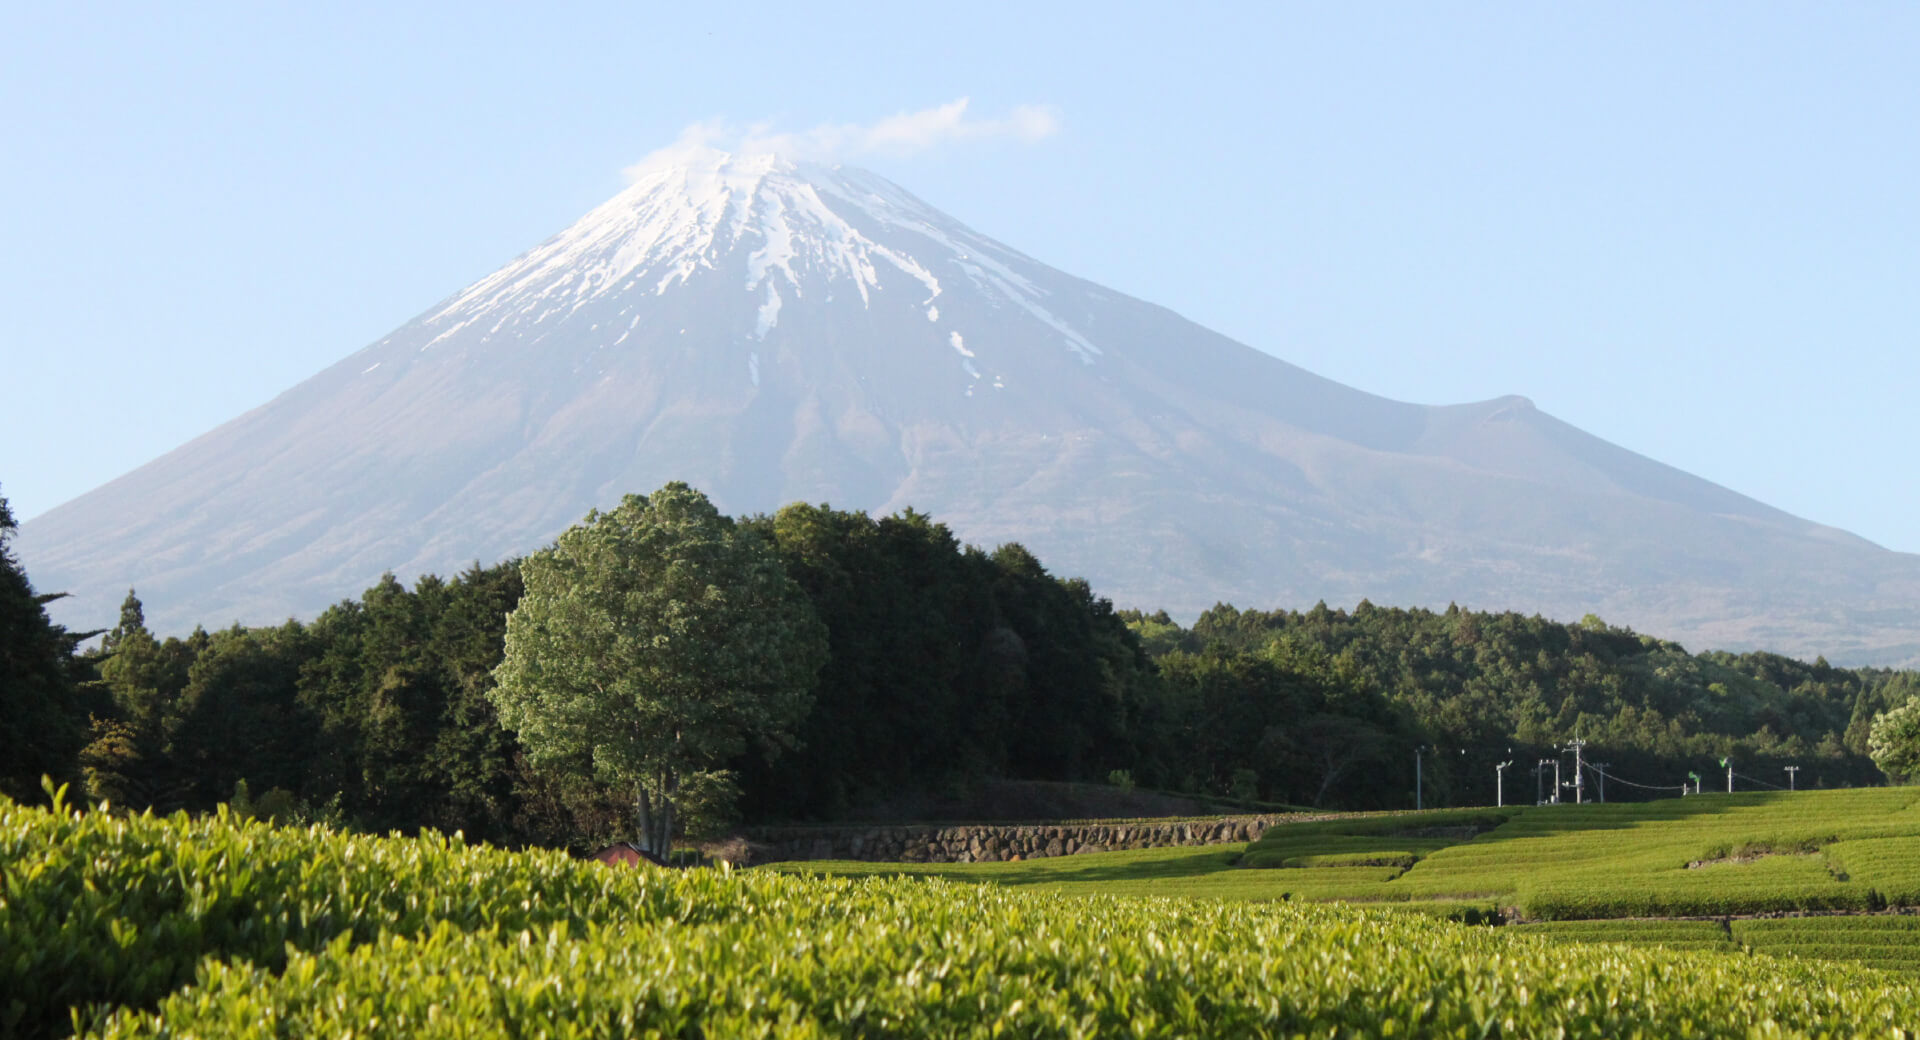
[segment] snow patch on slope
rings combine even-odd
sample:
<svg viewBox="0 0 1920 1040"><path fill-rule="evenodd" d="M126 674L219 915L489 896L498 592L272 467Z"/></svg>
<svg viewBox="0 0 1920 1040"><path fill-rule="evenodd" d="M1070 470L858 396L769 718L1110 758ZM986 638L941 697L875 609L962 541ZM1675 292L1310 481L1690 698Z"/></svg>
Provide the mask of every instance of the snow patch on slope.
<svg viewBox="0 0 1920 1040"><path fill-rule="evenodd" d="M857 206L877 222L918 234L945 248L976 287L990 295L1008 300L1060 333L1066 345L1076 353L1084 364L1091 364L1102 352L1095 344L1047 308L1042 301L1049 293L1009 266L1009 262L1032 262L979 236L962 231L971 243L962 242L936 222L939 216L885 180L869 175L850 174L844 181L823 185L828 191ZM853 177L858 177L858 189L852 187Z"/></svg>
<svg viewBox="0 0 1920 1040"><path fill-rule="evenodd" d="M756 323L755 338L764 341L767 332L776 325L783 300L775 286L770 281L767 285L767 297L758 310Z"/></svg>
<svg viewBox="0 0 1920 1040"><path fill-rule="evenodd" d="M492 326L489 333L541 337L594 299L636 289L662 295L710 271L738 271L750 293L765 291L756 316L755 337L762 340L776 324L788 290L801 299L810 284L830 303L837 284L849 284L865 308L872 309L885 272L901 273L921 285L927 321L940 321L941 271L965 278L993 302L1007 302L1049 327L1087 365L1100 356L1100 348L1048 306L1051 292L1020 272L1034 262L959 226L883 179L864 172L796 163L770 155L731 155L707 147L678 150L632 172L631 186L564 231L451 299L423 322L434 331L429 348L484 317Z"/></svg>

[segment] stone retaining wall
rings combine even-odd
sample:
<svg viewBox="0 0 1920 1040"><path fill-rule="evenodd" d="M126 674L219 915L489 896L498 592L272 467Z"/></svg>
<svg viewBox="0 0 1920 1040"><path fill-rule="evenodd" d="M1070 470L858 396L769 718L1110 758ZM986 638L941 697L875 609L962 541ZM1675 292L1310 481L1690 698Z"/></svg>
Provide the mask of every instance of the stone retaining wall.
<svg viewBox="0 0 1920 1040"><path fill-rule="evenodd" d="M800 860L849 860L879 862L965 862L1006 861L1127 849L1215 844L1254 841L1272 824L1322 818L1317 815L1283 814L1188 820L1074 824L759 828L748 833L752 863Z"/></svg>

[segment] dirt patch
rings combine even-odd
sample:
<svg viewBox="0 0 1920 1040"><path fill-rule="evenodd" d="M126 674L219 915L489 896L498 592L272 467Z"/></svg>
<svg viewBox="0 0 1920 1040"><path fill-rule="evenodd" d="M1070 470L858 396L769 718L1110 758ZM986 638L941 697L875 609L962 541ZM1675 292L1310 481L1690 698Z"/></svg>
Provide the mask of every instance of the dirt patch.
<svg viewBox="0 0 1920 1040"><path fill-rule="evenodd" d="M1723 848L1712 850L1705 857L1686 863L1686 869L1702 869L1722 865L1736 865L1749 864L1764 859L1782 856L1793 856L1806 857L1820 854L1816 845L1799 845L1783 848L1754 844L1733 849Z"/></svg>
<svg viewBox="0 0 1920 1040"><path fill-rule="evenodd" d="M1686 865L1686 869L1693 870L1725 865L1740 865L1753 863L1766 858L1770 858L1780 854L1767 852L1734 855L1690 861Z"/></svg>

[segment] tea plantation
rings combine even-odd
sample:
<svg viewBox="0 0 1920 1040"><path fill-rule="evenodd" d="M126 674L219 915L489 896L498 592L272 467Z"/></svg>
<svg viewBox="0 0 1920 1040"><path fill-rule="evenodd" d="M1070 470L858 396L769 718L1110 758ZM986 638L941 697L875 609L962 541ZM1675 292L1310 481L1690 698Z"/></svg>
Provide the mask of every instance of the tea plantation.
<svg viewBox="0 0 1920 1040"><path fill-rule="evenodd" d="M1521 930L1560 937L1835 958L1920 971L1920 917L1883 915L1888 908L1920 908L1920 787L1713 795L1645 803L1431 811L1279 826L1251 844L1169 849L1010 863L925 865L818 863L784 865L782 869L838 874L915 873L1076 893L1178 894L1229 899L1360 902L1476 921L1500 915L1525 921L1584 922L1577 926L1522 925ZM1794 918L1777 921L1690 922L1616 920L1628 918L1743 918L1754 914L1875 914Z"/></svg>
<svg viewBox="0 0 1920 1040"><path fill-rule="evenodd" d="M1102 888L1179 891L1218 875L1270 884L1294 874L1406 869L1350 863L1368 850L1296 851L1282 857L1314 866L1209 868L1183 881L1174 855L1115 854L1011 865L1069 873L1050 885L966 885L906 878L818 878L768 871L612 869L550 853L511 853L440 837L380 838L271 827L226 816L152 818L0 805L0 1032L10 1036L186 1037L191 1036L1280 1036L1585 1037L1914 1036L1920 995L1902 976L1840 963L1560 942L1393 909L1295 900L1125 898ZM1580 830L1567 814L1525 812L1476 835L1477 823L1421 823L1456 828L1450 846L1410 850L1406 825L1372 835L1419 859L1402 877L1533 817L1537 822L1514 841L1564 842ZM1808 944L1790 922L1753 922L1752 946ZM1172 851L1229 857L1233 849Z"/></svg>

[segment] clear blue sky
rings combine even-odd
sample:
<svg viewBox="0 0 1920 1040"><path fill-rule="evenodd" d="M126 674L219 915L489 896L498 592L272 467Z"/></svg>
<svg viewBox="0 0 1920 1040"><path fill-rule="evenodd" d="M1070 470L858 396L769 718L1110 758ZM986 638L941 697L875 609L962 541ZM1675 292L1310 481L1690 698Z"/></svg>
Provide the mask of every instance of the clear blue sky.
<svg viewBox="0 0 1920 1040"><path fill-rule="evenodd" d="M1920 4L1244 4L1184 13L1171 5L1057 4L473 4L14 5L0 37L0 488L27 518L110 479L267 400L539 241L622 187L621 170L698 121L770 122L778 131L862 123L970 97L970 116L997 119L1021 105L1049 106L1059 130L1039 141L986 137L860 160L956 217L1052 265L1152 301L1319 373L1389 397L1436 404L1518 393L1588 431L1794 512L1906 551L1920 551L1920 488L1911 459L1920 423Z"/></svg>

